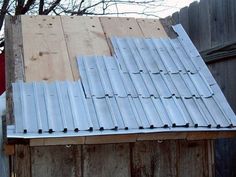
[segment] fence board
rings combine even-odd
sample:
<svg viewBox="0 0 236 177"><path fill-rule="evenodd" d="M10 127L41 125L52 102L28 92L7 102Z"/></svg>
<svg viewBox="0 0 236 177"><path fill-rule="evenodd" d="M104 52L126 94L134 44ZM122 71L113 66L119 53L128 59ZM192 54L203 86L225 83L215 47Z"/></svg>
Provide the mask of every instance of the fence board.
<svg viewBox="0 0 236 177"><path fill-rule="evenodd" d="M132 149L132 176L137 177L155 176L159 177L166 176L171 177L175 177L177 173L176 164L178 163L176 157L178 140L173 140L171 141L159 141L141 142L133 144Z"/></svg>
<svg viewBox="0 0 236 177"><path fill-rule="evenodd" d="M211 45L211 28L210 23L209 0L201 0L199 3L199 36L199 42L200 42L199 46L199 50L202 51L205 49L209 48Z"/></svg>
<svg viewBox="0 0 236 177"><path fill-rule="evenodd" d="M112 177L110 176L117 177L127 177L131 176L130 171L130 155L129 144L127 143L125 144L118 144L96 145L84 145L83 148L83 177Z"/></svg>
<svg viewBox="0 0 236 177"><path fill-rule="evenodd" d="M198 29L200 24L199 23L199 9L198 2L196 1L190 4L188 13L189 15L189 34L191 39L195 45L198 50L200 46L199 34L199 30L195 30Z"/></svg>
<svg viewBox="0 0 236 177"><path fill-rule="evenodd" d="M187 33L188 35L189 33L189 20L188 11L188 7L185 7L181 9L179 13L179 23L182 24L182 25Z"/></svg>
<svg viewBox="0 0 236 177"><path fill-rule="evenodd" d="M191 141L193 142L180 141L179 143L178 160L179 164L178 165L178 174L177 176L199 177L209 176L209 171L210 171L208 167L209 155L207 149L207 141ZM190 164L191 164L191 166L187 165Z"/></svg>
<svg viewBox="0 0 236 177"><path fill-rule="evenodd" d="M179 24L179 12L176 12L172 14L173 24L176 25L174 24Z"/></svg>
<svg viewBox="0 0 236 177"><path fill-rule="evenodd" d="M32 177L50 177L54 176L59 177L80 177L81 175L81 146L79 145L77 146L51 146L35 147L31 147L31 155L32 173Z"/></svg>
<svg viewBox="0 0 236 177"><path fill-rule="evenodd" d="M31 177L31 164L30 157L31 159L30 149L28 145L15 145L14 165L14 172L17 176L18 177Z"/></svg>

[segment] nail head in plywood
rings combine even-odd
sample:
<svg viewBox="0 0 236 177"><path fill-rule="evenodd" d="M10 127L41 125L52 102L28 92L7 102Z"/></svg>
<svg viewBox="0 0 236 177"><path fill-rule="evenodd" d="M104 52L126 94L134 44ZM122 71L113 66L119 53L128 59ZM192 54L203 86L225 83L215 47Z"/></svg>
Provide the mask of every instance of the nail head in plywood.
<svg viewBox="0 0 236 177"><path fill-rule="evenodd" d="M23 47L25 69L25 73L26 81L34 81L45 80L49 81L58 80L73 80L73 77L64 36L61 24L60 17L56 16L21 16L22 25Z"/></svg>
<svg viewBox="0 0 236 177"><path fill-rule="evenodd" d="M110 51L107 42L101 25L98 17L85 17L75 16L77 17L62 16L61 19L65 37L66 42L69 54L71 65L73 73L75 79L79 79L79 75L76 62L76 56L81 55L110 55Z"/></svg>
<svg viewBox="0 0 236 177"><path fill-rule="evenodd" d="M107 37L115 36L120 37L124 36L135 37L139 37L143 36L142 32L138 24L135 19L136 18L128 18L106 17L100 17L100 20L104 31Z"/></svg>
<svg viewBox="0 0 236 177"><path fill-rule="evenodd" d="M142 32L144 36L144 37L148 37L163 38L168 37L167 33L165 32L164 28L161 23L158 19L137 19L137 22L140 27Z"/></svg>

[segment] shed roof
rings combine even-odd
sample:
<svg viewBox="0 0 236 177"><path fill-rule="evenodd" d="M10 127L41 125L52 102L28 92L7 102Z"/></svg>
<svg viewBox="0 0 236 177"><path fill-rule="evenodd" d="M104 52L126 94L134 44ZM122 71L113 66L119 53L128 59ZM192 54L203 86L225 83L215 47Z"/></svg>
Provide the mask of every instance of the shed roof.
<svg viewBox="0 0 236 177"><path fill-rule="evenodd" d="M72 82L36 83L17 83L13 84L13 93L15 124L13 128L9 127L8 137L19 137L28 138L51 137L82 136L112 134L144 133L153 132L198 131L206 130L210 131L233 130L236 125L236 117L201 57L189 39L181 26L177 24L174 28L179 37L175 39L135 38L111 38L115 53L114 57L100 56L83 56L78 57L78 65L81 77L81 81Z"/></svg>

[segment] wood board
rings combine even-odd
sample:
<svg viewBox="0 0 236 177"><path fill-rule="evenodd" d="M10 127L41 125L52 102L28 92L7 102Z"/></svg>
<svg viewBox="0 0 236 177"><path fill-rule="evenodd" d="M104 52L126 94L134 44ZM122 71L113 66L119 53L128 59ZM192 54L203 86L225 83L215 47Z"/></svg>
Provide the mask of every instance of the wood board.
<svg viewBox="0 0 236 177"><path fill-rule="evenodd" d="M77 16L73 17L65 16L61 16L61 18L62 26L65 37L65 39L70 60L71 66L75 80L79 79L78 67L77 66L76 57L80 55L110 55L110 51L101 25L98 17L85 17Z"/></svg>
<svg viewBox="0 0 236 177"><path fill-rule="evenodd" d="M24 66L25 70L25 78L27 82L32 81L39 81L46 80L44 81L67 80L73 80L73 77L71 69L70 62L65 41L64 35L61 23L59 16L21 16L22 33L23 41Z"/></svg>

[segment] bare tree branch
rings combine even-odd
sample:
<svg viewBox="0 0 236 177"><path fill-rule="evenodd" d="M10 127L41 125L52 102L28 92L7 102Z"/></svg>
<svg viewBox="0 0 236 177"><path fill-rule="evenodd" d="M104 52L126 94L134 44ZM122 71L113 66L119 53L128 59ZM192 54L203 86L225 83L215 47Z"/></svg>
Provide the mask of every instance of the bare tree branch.
<svg viewBox="0 0 236 177"><path fill-rule="evenodd" d="M30 9L30 7L34 4L36 0L28 0L23 8L22 7L21 14L23 14L27 13Z"/></svg>
<svg viewBox="0 0 236 177"><path fill-rule="evenodd" d="M15 11L15 15L17 15L21 14L21 11L24 6L25 1L23 0L16 0L16 6Z"/></svg>
<svg viewBox="0 0 236 177"><path fill-rule="evenodd" d="M4 19L7 12L7 9L9 4L9 0L4 0L1 8L0 15L0 30L2 28Z"/></svg>
<svg viewBox="0 0 236 177"><path fill-rule="evenodd" d="M48 15L51 11L53 11L56 6L62 1L60 0L55 0L49 8L44 10L43 13L44 15Z"/></svg>
<svg viewBox="0 0 236 177"><path fill-rule="evenodd" d="M39 5L39 15L42 15L43 14L44 6L44 0L40 0Z"/></svg>
<svg viewBox="0 0 236 177"><path fill-rule="evenodd" d="M156 14L161 11L172 8L178 9L175 7L169 6L163 3L163 2L167 0L0 0L0 29L1 31L5 17L6 14L14 16L15 15L26 14L35 15L39 14L40 15L96 15L128 15L143 16L160 17ZM0 41L0 47L4 40ZM157 9L157 7L162 7L162 9Z"/></svg>

